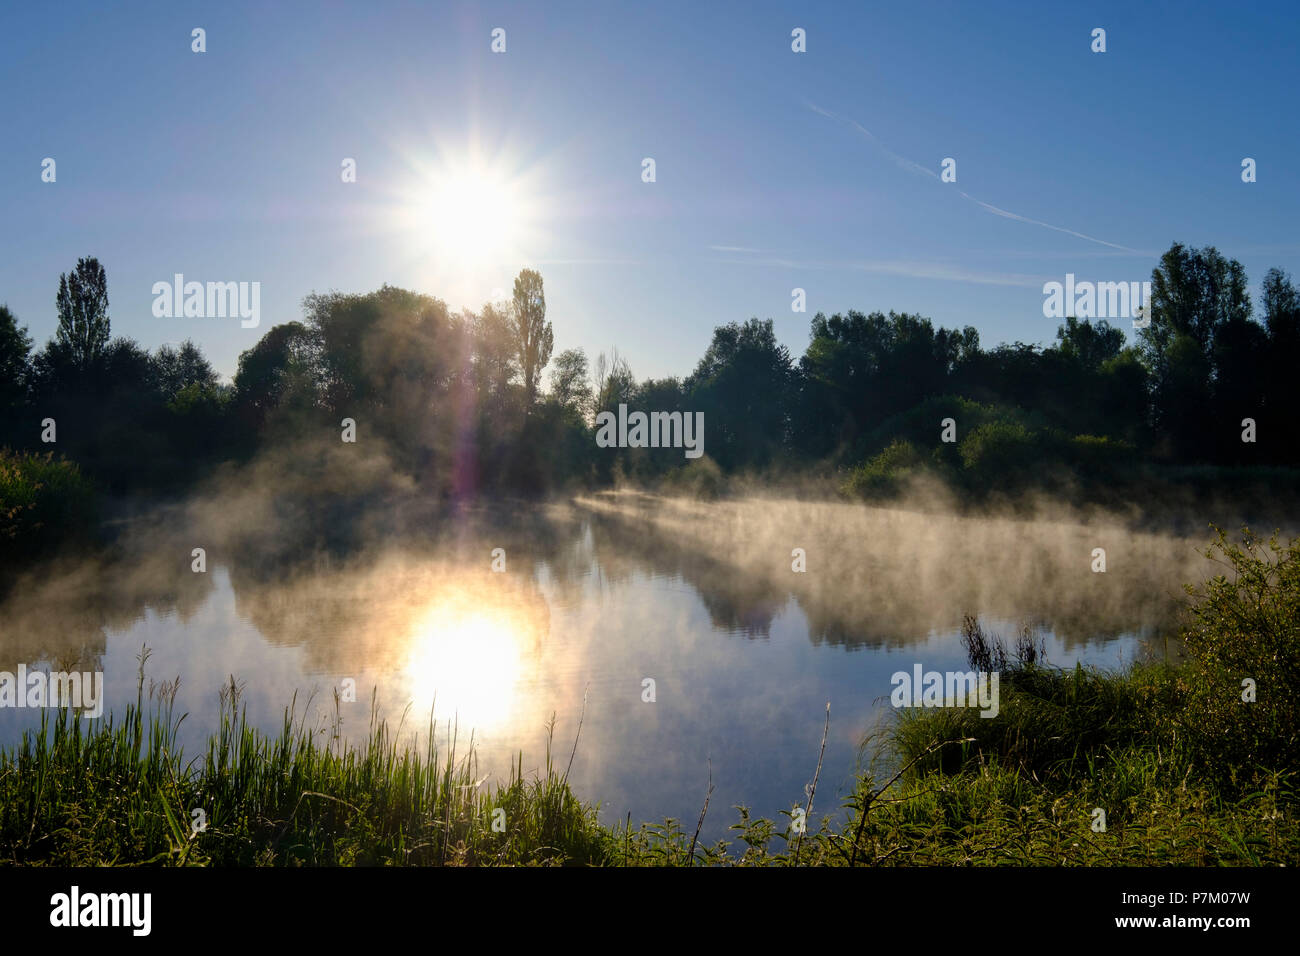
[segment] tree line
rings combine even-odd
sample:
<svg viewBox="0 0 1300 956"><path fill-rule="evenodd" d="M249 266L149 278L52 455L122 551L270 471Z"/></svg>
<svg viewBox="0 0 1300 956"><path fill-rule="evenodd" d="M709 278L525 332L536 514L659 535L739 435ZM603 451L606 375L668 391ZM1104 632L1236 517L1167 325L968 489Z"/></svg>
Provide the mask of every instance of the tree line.
<svg viewBox="0 0 1300 956"><path fill-rule="evenodd" d="M695 368L687 376L639 380L617 349L590 359L580 348L554 355L541 274L523 269L510 300L456 313L435 297L389 286L367 294L311 294L300 319L273 326L240 357L233 381L225 384L193 341L152 351L111 333L106 272L95 258L84 258L58 280L56 334L39 351L7 307L0 307L0 443L20 452L59 451L105 489L117 494L175 492L188 486L222 460L247 460L266 447L287 447L313 434L336 440L344 416L429 493L537 493L573 485L601 486L619 478L671 479L694 467L702 474L799 470L815 463L844 469L850 489L866 493L888 490L901 472L928 467L987 486L1050 463L1085 474L1118 476L1138 465L1300 465L1300 424L1295 413L1292 376L1300 364L1300 298L1289 276L1274 268L1266 274L1257 311L1242 266L1213 249L1172 245L1153 270L1149 325L1128 342L1124 330L1106 321L1067 317L1049 346L1016 342L983 349L975 328L947 329L916 313L850 312L812 318L808 348L797 360L777 339L772 319L720 324ZM663 449L596 447L593 415L621 404L648 411L704 412L706 460L694 463ZM46 418L57 422L57 442L40 441Z"/></svg>

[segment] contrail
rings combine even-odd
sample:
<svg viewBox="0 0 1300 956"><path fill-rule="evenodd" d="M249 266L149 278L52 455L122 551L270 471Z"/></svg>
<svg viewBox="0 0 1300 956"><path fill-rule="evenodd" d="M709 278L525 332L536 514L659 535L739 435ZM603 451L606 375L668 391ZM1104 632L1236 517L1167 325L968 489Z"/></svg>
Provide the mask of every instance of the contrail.
<svg viewBox="0 0 1300 956"><path fill-rule="evenodd" d="M1098 244L1137 255L1141 255L1141 251L1087 235L1083 233L1010 212L978 199L958 189L958 194L963 198L998 216L1038 226L1060 232ZM806 107L818 114L851 127L869 139L884 153L901 167L911 172L920 173L935 179L941 178L933 170L898 154L889 149L867 129L855 121L837 115L808 102Z"/></svg>
<svg viewBox="0 0 1300 956"><path fill-rule="evenodd" d="M962 197L975 203L995 215L1039 226L1064 233L1125 252L1141 255L1140 251L1121 245L1102 240L1073 230L1030 218L999 208L975 198L964 192L959 192Z"/></svg>

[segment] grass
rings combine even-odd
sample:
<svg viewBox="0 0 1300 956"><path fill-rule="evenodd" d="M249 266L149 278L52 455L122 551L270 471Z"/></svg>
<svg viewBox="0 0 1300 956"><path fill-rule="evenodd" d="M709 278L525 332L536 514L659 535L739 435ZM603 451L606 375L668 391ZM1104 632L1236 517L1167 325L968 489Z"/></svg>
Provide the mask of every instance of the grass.
<svg viewBox="0 0 1300 956"><path fill-rule="evenodd" d="M223 691L219 725L201 758L187 763L177 744L176 684L145 685L143 652L137 699L117 724L107 716L90 731L74 713L58 712L0 756L0 860L16 865L570 865L627 866L936 865L1300 865L1300 710L1293 695L1300 644L1300 543L1260 542L1247 532L1240 546L1223 536L1205 552L1227 571L1196 591L1184 637L1190 657L1184 665L1136 664L1123 673L1050 667L1031 634L1023 633L1010 651L970 617L962 634L972 669L1000 671L1000 716L985 720L973 707L899 710L881 737L876 762L859 779L838 815L823 815L817 829L800 833L792 813L775 822L739 807L728 838L705 845L698 840L709 800L689 831L679 822L601 824L595 807L577 799L552 757L548 731L545 770L526 778L521 756L505 783L484 787L470 747L458 756L454 727L439 736L431 720L422 747L401 748L372 708L370 732L363 745L344 744L336 727L308 731L288 707L278 736L249 727L234 682ZM202 808L208 825L200 833L191 828L193 810ZM804 808L811 818L821 757Z"/></svg>
<svg viewBox="0 0 1300 956"><path fill-rule="evenodd" d="M1012 652L968 617L962 635L972 669L1000 671L1000 717L989 720L966 708L900 711L888 734L889 751L904 767L894 787L874 788L865 780L854 800L857 815L854 848L870 861L917 864L1122 865L1295 865L1300 859L1300 711L1295 695L1300 665L1300 542L1261 541L1245 529L1240 545L1221 533L1204 554L1226 570L1188 593L1193 599L1183 637L1190 657L1185 665L1137 663L1121 674L1049 667L1031 638L1023 633Z"/></svg>
<svg viewBox="0 0 1300 956"><path fill-rule="evenodd" d="M552 761L548 742L545 774L525 780L521 760L506 783L490 791L476 777L473 752L458 757L454 729L448 728L442 748L431 720L423 749L399 748L386 724L373 715L365 744L345 747L329 730L308 730L287 709L280 734L269 737L248 724L236 684L223 690L219 725L201 760L186 762L176 740L183 718L172 713L177 684L151 684L146 695L143 653L137 699L119 723L107 717L91 731L73 711L59 711L0 758L0 858L8 863L89 866L125 864L262 865L384 865L589 864L605 862L611 849L609 834L596 825L595 809L579 803ZM195 809L202 809L207 827L195 832Z"/></svg>

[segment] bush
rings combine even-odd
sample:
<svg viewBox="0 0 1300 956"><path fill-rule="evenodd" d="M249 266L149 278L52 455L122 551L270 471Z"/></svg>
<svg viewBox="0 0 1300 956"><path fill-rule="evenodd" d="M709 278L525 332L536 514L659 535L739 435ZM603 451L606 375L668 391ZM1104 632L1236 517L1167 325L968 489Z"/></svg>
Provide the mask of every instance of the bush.
<svg viewBox="0 0 1300 956"><path fill-rule="evenodd" d="M715 499L723 493L726 483L721 468L710 456L704 455L699 458L680 465L667 472L662 482L662 488L672 493L707 499Z"/></svg>
<svg viewBox="0 0 1300 956"><path fill-rule="evenodd" d="M979 426L973 430L959 443L959 452L964 468L993 479L1012 473L1020 473L1033 465L1033 455L1034 437L1024 425L1016 422L1000 421Z"/></svg>
<svg viewBox="0 0 1300 956"><path fill-rule="evenodd" d="M78 465L65 459L54 459L53 454L19 453L0 448L0 563L20 559L27 559L47 552L62 541L88 535L96 522L96 496L92 485L83 475Z"/></svg>
<svg viewBox="0 0 1300 956"><path fill-rule="evenodd" d="M898 711L892 740L903 763L916 759L918 770L954 773L977 768L987 758L994 755L1003 767L1024 773L1041 785L1067 789L1087 764L1088 756L1149 742L1169 725L1157 715L1177 708L1170 671L1163 665L1142 665L1118 675L1077 665L1068 670L1046 664L1044 642L1026 625L1010 650L1001 637L988 634L974 617L966 617L962 629L962 642L972 671L1000 673L1000 707L997 719L984 719L976 708ZM926 753L933 743L955 739L966 743Z"/></svg>
<svg viewBox="0 0 1300 956"><path fill-rule="evenodd" d="M1010 653L1000 638L989 637L972 617L963 625L963 642L971 669L1000 673L1000 712L995 720L982 719L974 707L898 711L891 741L902 764L915 760L918 773L974 773L990 759L1056 792L1073 791L1100 766L1137 768L1148 755L1163 772L1165 782L1179 785L1193 777L1224 798L1245 800L1253 789L1300 768L1300 703L1294 691L1300 684L1300 538L1283 547L1274 536L1266 545L1246 531L1241 545L1229 542L1223 533L1204 553L1231 571L1187 590L1195 600L1182 635L1189 660L1179 668L1162 663L1136 664L1118 674L1076 666L1070 671L1047 666L1027 631ZM1245 679L1254 681L1254 701L1243 700ZM962 743L933 752L929 749L942 740Z"/></svg>
<svg viewBox="0 0 1300 956"><path fill-rule="evenodd" d="M1275 535L1265 544L1245 529L1242 544L1230 542L1221 530L1217 541L1205 551L1206 557L1224 564L1230 573L1216 576L1201 586L1186 588L1195 601L1183 638L1192 664L1185 676L1189 701L1183 719L1200 758L1215 776L1237 782L1239 769L1261 765L1276 768L1300 766L1300 580L1300 538L1283 547ZM1254 681L1255 701L1243 701L1245 679Z"/></svg>
<svg viewBox="0 0 1300 956"><path fill-rule="evenodd" d="M901 439L921 448L933 446L939 436L939 424L943 419L951 417L957 422L963 434L981 425L1002 419L1019 420L1021 416L1020 410L1002 406L987 405L954 395L943 395L928 398L909 410L885 419L865 437L862 443L854 449L857 458L862 459L886 447L890 442ZM940 452L954 451L952 444L940 443ZM955 454L949 464L957 464Z"/></svg>
<svg viewBox="0 0 1300 956"><path fill-rule="evenodd" d="M844 489L846 493L866 497L886 497L897 493L908 476L925 466L925 458L910 441L895 439L891 444L873 458L854 469L847 480Z"/></svg>

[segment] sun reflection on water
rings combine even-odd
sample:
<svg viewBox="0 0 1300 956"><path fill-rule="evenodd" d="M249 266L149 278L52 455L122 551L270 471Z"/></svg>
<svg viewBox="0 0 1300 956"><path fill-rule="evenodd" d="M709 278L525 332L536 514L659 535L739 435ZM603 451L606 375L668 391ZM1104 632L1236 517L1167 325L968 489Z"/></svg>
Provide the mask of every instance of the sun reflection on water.
<svg viewBox="0 0 1300 956"><path fill-rule="evenodd" d="M498 609L443 605L438 605L418 620L411 634L410 652L405 670L415 713L427 715L432 707L439 721L455 717L462 727L469 725L477 731L504 726L511 717L524 667L521 629L510 615Z"/></svg>

